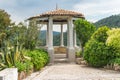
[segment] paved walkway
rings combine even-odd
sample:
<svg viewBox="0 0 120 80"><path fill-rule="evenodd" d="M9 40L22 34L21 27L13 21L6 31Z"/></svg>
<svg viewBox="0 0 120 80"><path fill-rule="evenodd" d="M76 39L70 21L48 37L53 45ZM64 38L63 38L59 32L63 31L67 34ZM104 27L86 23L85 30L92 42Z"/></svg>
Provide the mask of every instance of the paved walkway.
<svg viewBox="0 0 120 80"><path fill-rule="evenodd" d="M32 75L25 79L26 80L120 80L120 72L113 71L111 70L99 69L88 67L83 65L71 64L66 63L66 64L64 63L60 63L62 64L55 64L46 68L41 72L37 72L32 74Z"/></svg>

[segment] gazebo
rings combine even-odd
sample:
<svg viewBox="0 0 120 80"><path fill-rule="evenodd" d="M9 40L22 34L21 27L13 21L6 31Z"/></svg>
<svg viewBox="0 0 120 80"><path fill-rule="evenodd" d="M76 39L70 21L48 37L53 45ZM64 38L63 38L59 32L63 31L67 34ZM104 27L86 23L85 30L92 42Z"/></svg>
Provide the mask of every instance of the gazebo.
<svg viewBox="0 0 120 80"><path fill-rule="evenodd" d="M50 58L50 63L54 63L54 54L53 39L53 26L54 24L58 24L61 25L61 42L60 46L64 46L63 37L63 28L64 28L63 24L67 24L67 53L68 61L70 62L74 62L75 60L75 55L76 39L76 33L74 29L74 24L72 23L76 20L81 18L84 19L84 15L81 13L76 12L62 9L57 9L52 11L46 12L45 13L35 16L31 17L28 19L29 23L32 22L37 25L38 24L43 24L47 25L47 29L46 40L47 50L49 54Z"/></svg>

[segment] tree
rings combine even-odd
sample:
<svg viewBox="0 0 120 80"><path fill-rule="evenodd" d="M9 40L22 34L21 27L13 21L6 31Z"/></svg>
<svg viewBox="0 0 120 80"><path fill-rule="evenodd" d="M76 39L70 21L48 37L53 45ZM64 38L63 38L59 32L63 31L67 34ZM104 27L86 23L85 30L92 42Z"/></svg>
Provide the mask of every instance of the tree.
<svg viewBox="0 0 120 80"><path fill-rule="evenodd" d="M38 43L39 39L38 41L38 27L34 25L30 24L28 28L22 23L17 24L19 25L13 25L9 30L10 35L9 38L11 41L11 43L16 44L17 43L23 47L23 48L32 50L33 49L35 48L37 43Z"/></svg>
<svg viewBox="0 0 120 80"><path fill-rule="evenodd" d="M38 42L39 44L39 31L37 26L35 26L37 25L33 23L35 22L31 22L28 28L26 33L28 34L26 34L25 47L27 49L31 49L31 50L35 48L37 44Z"/></svg>
<svg viewBox="0 0 120 80"><path fill-rule="evenodd" d="M0 32L4 32L5 31L8 26L9 28L10 23L11 19L10 21L10 15L6 12L5 11L0 9Z"/></svg>
<svg viewBox="0 0 120 80"><path fill-rule="evenodd" d="M80 41L82 48L82 52L83 50L83 48L86 42L90 39L91 35L95 32L96 28L93 24L83 19L78 19L80 20L76 20L74 24L75 24L75 28L78 38Z"/></svg>
<svg viewBox="0 0 120 80"><path fill-rule="evenodd" d="M25 32L27 32L27 28L23 23L19 23L18 25L13 24L11 27L10 26L7 32L8 34L8 39L13 45L17 45L15 44L19 45L18 44L22 46L23 47L24 47L27 33Z"/></svg>
<svg viewBox="0 0 120 80"><path fill-rule="evenodd" d="M4 40L7 36L7 30L10 25L10 20L11 22L10 17L6 11L5 13L5 11L0 9L0 48L1 48Z"/></svg>

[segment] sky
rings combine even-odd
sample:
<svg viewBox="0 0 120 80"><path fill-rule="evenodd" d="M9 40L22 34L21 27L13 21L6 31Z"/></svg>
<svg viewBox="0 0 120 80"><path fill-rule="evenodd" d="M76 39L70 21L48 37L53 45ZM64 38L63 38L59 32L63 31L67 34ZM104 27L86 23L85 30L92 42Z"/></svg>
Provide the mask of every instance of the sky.
<svg viewBox="0 0 120 80"><path fill-rule="evenodd" d="M58 8L69 10L71 10L79 12L83 14L84 14L85 18L89 21L91 22L95 22L101 19L112 15L119 14L120 14L120 0L0 0L0 9L3 9L11 15L11 17L12 21L17 22L17 23L23 21L28 18L32 16L34 16L48 11L55 10L56 8L56 3L58 6ZM60 29L56 29L54 30L58 30Z"/></svg>

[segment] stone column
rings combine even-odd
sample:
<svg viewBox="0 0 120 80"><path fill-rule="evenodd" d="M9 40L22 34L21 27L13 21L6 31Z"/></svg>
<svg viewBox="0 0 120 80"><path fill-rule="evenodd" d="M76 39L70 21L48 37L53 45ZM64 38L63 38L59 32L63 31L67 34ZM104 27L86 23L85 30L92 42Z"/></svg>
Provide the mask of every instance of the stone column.
<svg viewBox="0 0 120 80"><path fill-rule="evenodd" d="M72 18L68 18L68 56L69 62L75 62L75 50L73 44L73 22Z"/></svg>
<svg viewBox="0 0 120 80"><path fill-rule="evenodd" d="M69 27L67 23L67 49L69 45L69 29L68 31Z"/></svg>
<svg viewBox="0 0 120 80"><path fill-rule="evenodd" d="M69 29L68 31L69 27L67 22L67 51L66 56L68 59L68 53L69 41Z"/></svg>
<svg viewBox="0 0 120 80"><path fill-rule="evenodd" d="M51 17L49 17L49 19L48 26L49 24L48 33L48 51L50 58L50 63L54 63L54 54L53 41L53 18Z"/></svg>
<svg viewBox="0 0 120 80"><path fill-rule="evenodd" d="M48 32L49 28L49 24L47 24L46 28L47 26L46 33L46 47L48 47L48 42L49 40L48 41L49 37L48 39L49 32L48 34L49 30Z"/></svg>
<svg viewBox="0 0 120 80"><path fill-rule="evenodd" d="M63 24L61 24L61 42L60 46L63 47L64 46L64 42L63 33Z"/></svg>
<svg viewBox="0 0 120 80"><path fill-rule="evenodd" d="M74 30L74 47L77 47L77 43L76 34L76 30Z"/></svg>

